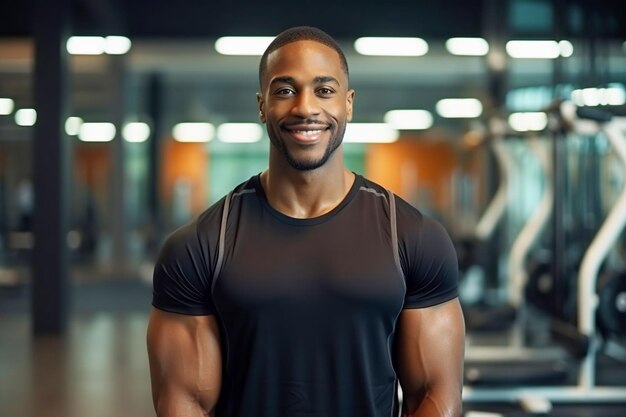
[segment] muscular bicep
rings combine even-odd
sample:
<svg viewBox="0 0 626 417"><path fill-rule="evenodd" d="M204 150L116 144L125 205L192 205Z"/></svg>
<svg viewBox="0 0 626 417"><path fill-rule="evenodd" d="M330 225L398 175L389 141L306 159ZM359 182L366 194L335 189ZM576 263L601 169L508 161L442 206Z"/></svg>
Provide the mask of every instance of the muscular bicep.
<svg viewBox="0 0 626 417"><path fill-rule="evenodd" d="M147 335L147 344L154 405L159 417L198 416L212 415L219 396L221 383L221 357L218 326L214 316L191 316L169 313L153 308L151 312Z"/></svg>
<svg viewBox="0 0 626 417"><path fill-rule="evenodd" d="M461 415L461 395L463 379L464 342L465 332L463 316L458 299L454 299L432 307L417 309L406 309L401 312L398 325L397 344L398 371L403 394L403 409L406 416L442 416L449 417Z"/></svg>

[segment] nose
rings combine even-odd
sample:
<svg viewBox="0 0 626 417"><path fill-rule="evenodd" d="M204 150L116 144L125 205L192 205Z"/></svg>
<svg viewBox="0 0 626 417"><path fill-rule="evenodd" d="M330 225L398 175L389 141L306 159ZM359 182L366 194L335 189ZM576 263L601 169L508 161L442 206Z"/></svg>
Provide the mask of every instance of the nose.
<svg viewBox="0 0 626 417"><path fill-rule="evenodd" d="M320 110L318 98L313 91L303 90L296 97L293 103L293 106L291 110L292 115L304 118L319 114Z"/></svg>

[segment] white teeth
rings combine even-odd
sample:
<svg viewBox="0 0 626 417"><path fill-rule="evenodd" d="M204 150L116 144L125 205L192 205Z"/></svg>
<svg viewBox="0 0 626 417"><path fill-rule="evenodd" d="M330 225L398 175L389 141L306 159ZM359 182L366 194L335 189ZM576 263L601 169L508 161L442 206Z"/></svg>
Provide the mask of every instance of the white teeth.
<svg viewBox="0 0 626 417"><path fill-rule="evenodd" d="M323 131L321 130L297 130L294 132L298 134L309 135L314 135L319 133Z"/></svg>

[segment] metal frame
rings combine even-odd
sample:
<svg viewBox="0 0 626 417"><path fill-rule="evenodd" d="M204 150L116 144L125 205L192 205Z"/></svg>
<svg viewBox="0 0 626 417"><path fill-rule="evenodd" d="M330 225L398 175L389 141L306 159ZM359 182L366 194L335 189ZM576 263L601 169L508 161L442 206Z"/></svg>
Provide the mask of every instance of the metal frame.
<svg viewBox="0 0 626 417"><path fill-rule="evenodd" d="M463 401L472 402L491 402L495 401L510 402L517 402L525 398L532 397L545 399L552 402L585 403L601 402L604 403L626 403L626 387L600 386L589 387L573 386L546 386L503 388L481 388L464 386L463 395Z"/></svg>
<svg viewBox="0 0 626 417"><path fill-rule="evenodd" d="M603 402L626 403L626 386L597 386L595 377L597 356L600 344L595 323L598 300L596 289L598 274L602 262L626 225L626 182L619 196L588 249L583 258L578 278L578 310L579 332L590 339L589 351L580 365L577 384L564 386L534 386L498 388L488 388L469 386L464 387L463 400L470 402L508 401L512 402L521 401L525 398L538 398L554 402L571 402L576 403ZM564 103L560 110L564 119L571 123L575 131L594 134L604 131L622 163L626 173L626 118L614 118L605 125L598 121L583 120L576 117L576 108L569 103ZM525 357L530 359L535 358L550 360L539 351L512 346L507 349L489 348L481 348L483 359L487 360L488 355L499 355L502 360ZM474 348L474 355L480 358L476 353L481 351ZM497 358L491 356L491 361Z"/></svg>

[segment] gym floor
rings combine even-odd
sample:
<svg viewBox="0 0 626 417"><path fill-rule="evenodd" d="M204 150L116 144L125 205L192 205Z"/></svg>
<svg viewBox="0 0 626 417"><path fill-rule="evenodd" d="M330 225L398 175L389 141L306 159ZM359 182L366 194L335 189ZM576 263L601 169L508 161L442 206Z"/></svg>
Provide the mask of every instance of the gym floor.
<svg viewBox="0 0 626 417"><path fill-rule="evenodd" d="M98 417L102 416L133 417L154 416L151 401L148 366L145 347L145 332L150 301L150 288L138 280L128 280L75 284L72 291L73 311L67 338L41 337L32 339L28 314L28 287L0 289L0 416L15 417ZM550 415L557 417L626 417L626 397L623 404L563 404L555 405ZM517 417L530 416L513 403L465 404L466 417L496 416Z"/></svg>

